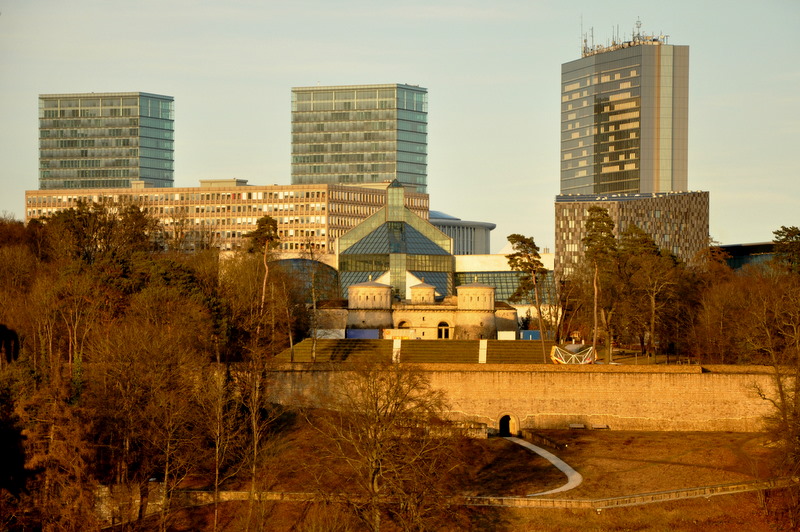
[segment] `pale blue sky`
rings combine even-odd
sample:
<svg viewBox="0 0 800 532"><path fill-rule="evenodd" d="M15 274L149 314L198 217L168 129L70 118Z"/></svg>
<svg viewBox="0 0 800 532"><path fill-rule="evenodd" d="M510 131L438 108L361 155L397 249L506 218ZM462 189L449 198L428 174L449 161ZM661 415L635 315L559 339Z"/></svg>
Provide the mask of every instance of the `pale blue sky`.
<svg viewBox="0 0 800 532"><path fill-rule="evenodd" d="M141 0L0 0L0 211L24 217L24 190L38 188L38 93L140 91L174 95L176 111L175 186L197 186L200 179L238 177L255 184L290 183L290 92L291 86L387 83L412 83L429 89L429 190L432 208L466 219L497 223L491 246L497 251L513 231L533 236L542 247L553 247L553 203L559 183L559 108L560 64L580 57L581 19L585 32L594 27L595 43L606 44L618 26L621 36L629 36L639 16L643 32L669 35L669 43L690 45L689 189L711 191L711 236L722 243L768 241L779 225L800 225L800 170L792 160L799 151L796 134L800 123L800 0L737 3L726 1L454 1L438 0L374 1Z"/></svg>

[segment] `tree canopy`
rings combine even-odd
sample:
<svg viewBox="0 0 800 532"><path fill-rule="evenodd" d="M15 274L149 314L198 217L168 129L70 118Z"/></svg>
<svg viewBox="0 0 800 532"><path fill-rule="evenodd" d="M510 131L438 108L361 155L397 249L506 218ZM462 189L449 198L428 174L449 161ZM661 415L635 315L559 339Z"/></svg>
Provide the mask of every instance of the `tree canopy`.
<svg viewBox="0 0 800 532"><path fill-rule="evenodd" d="M789 271L793 273L800 273L800 229L796 226L782 226L774 232L774 248L777 262Z"/></svg>

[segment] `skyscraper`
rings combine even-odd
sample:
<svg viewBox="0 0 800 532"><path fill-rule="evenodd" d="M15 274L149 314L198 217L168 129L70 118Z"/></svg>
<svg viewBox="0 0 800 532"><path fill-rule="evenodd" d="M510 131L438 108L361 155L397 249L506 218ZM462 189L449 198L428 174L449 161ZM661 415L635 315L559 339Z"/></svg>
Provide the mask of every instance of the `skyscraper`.
<svg viewBox="0 0 800 532"><path fill-rule="evenodd" d="M687 189L688 99L688 77L689 55L688 46L668 45L664 36L647 36L640 33L638 28L630 41L614 42L609 46L584 46L581 58L562 65L561 112L561 194L591 194L683 191Z"/></svg>
<svg viewBox="0 0 800 532"><path fill-rule="evenodd" d="M427 193L427 90L421 87L401 84L313 87L292 88L292 184L326 183L331 184L377 183L396 180L402 184L414 186L417 192Z"/></svg>
<svg viewBox="0 0 800 532"><path fill-rule="evenodd" d="M40 189L128 188L132 181L140 180L153 187L171 187L173 183L174 161L174 103L172 97L139 92L118 93L48 94L39 95Z"/></svg>
<svg viewBox="0 0 800 532"><path fill-rule="evenodd" d="M637 30L630 41L614 41L608 46L590 46L584 43L582 58L562 64L561 131L561 192L555 202L555 276L563 279L574 272L584 253L583 239L588 208L594 206L605 207L615 224L615 233L619 234L633 224L647 232L661 248L688 263L708 244L709 192L688 191L687 163L688 127L688 46L667 45L666 37L641 35L637 21Z"/></svg>

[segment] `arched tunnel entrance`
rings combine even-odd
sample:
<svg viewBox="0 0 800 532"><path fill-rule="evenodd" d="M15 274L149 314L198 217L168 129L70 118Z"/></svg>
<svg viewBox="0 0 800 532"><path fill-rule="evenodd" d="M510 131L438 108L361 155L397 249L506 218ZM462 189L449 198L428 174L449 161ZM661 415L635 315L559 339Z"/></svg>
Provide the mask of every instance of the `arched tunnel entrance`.
<svg viewBox="0 0 800 532"><path fill-rule="evenodd" d="M498 435L502 437L517 436L520 434L520 426L518 417L512 413L502 413L498 421Z"/></svg>
<svg viewBox="0 0 800 532"><path fill-rule="evenodd" d="M499 435L502 437L507 437L511 436L511 418L509 415L505 415L500 418L499 427Z"/></svg>

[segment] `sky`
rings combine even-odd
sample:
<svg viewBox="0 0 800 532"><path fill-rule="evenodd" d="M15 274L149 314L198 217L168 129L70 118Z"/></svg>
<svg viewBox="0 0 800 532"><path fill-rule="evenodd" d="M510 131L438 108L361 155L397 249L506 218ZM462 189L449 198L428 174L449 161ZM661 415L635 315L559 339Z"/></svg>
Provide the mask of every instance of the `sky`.
<svg viewBox="0 0 800 532"><path fill-rule="evenodd" d="M511 232L532 236L540 247L552 249L554 238L554 198L559 193L560 65L580 57L582 31L594 35L594 44L608 44L615 33L629 39L638 18L643 33L668 35L670 44L690 45L689 110L689 189L711 191L710 237L723 244L769 241L779 226L800 225L800 165L794 160L800 123L800 63L797 38L800 4L797 0L766 0L759 3L715 0L628 1L472 0L234 0L218 1L196 0L0 0L0 214L24 219L24 190L38 189L38 95L50 93L143 91L175 97L175 186L199 186L199 179L240 178L256 185L290 184L291 86L403 83L423 86L429 91L428 178L431 208L467 220L493 222L492 251L500 250Z"/></svg>

